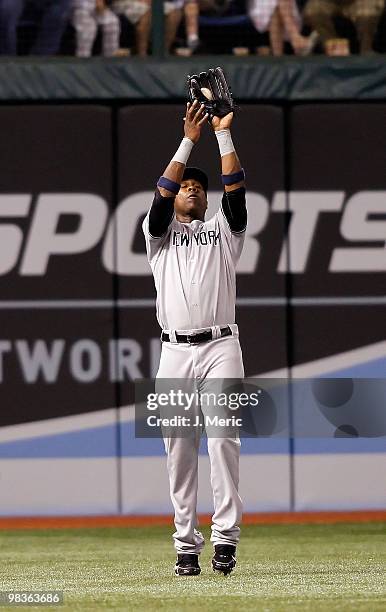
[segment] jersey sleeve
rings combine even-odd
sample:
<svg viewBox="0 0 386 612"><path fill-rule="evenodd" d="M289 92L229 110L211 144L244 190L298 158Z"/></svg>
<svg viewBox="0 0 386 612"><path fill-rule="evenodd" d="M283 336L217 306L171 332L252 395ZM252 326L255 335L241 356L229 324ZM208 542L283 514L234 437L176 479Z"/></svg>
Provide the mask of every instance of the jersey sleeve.
<svg viewBox="0 0 386 612"><path fill-rule="evenodd" d="M143 222L142 227L145 238L148 259L150 263L155 255L162 247L168 237L172 221L174 217L174 203L175 197L163 197L157 189L150 209L147 214Z"/></svg>
<svg viewBox="0 0 386 612"><path fill-rule="evenodd" d="M228 223L231 232L236 233L244 232L246 228L247 224L246 193L245 187L241 187L233 191L228 192L224 191L222 200L221 209Z"/></svg>
<svg viewBox="0 0 386 612"><path fill-rule="evenodd" d="M220 209L217 213L217 219L224 235L234 263L236 265L241 255L244 243L247 223L247 212L246 205L245 188L243 187L231 192L224 192Z"/></svg>

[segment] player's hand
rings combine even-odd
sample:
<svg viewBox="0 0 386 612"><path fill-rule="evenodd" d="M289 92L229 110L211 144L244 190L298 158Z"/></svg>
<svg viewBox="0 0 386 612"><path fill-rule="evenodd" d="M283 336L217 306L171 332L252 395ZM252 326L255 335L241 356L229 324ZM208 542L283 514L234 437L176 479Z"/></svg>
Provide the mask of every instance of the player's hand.
<svg viewBox="0 0 386 612"><path fill-rule="evenodd" d="M184 120L184 135L195 143L197 143L199 139L201 134L201 130L202 126L208 117L203 104L200 105L196 99L193 103L187 103L187 107L186 114Z"/></svg>
<svg viewBox="0 0 386 612"><path fill-rule="evenodd" d="M230 113L229 113L223 117L213 116L211 123L212 126L215 131L225 129L230 129L233 119L233 117L234 113L232 112Z"/></svg>

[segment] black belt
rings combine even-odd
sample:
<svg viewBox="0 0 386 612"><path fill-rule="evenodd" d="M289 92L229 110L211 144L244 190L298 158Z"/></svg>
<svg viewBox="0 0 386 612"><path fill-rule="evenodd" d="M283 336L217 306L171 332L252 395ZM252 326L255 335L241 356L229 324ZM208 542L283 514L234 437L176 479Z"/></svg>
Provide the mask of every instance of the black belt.
<svg viewBox="0 0 386 612"><path fill-rule="evenodd" d="M212 330L208 330L200 333L188 335L176 334L177 343L197 344L209 341L213 339ZM220 328L220 337L224 337L232 335L232 329L228 326ZM161 337L162 342L170 342L170 337L168 333L162 332Z"/></svg>

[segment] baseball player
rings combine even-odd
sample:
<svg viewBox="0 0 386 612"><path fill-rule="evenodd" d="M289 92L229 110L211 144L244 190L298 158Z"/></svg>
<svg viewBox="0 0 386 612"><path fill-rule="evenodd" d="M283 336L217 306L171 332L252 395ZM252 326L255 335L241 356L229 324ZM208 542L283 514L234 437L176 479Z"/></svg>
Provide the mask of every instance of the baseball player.
<svg viewBox="0 0 386 612"><path fill-rule="evenodd" d="M174 156L158 181L153 203L143 223L148 258L154 277L157 294L157 318L162 330L162 349L157 379L193 379L200 386L212 379L244 378L244 370L235 317L236 277L235 268L242 251L247 221L244 174L233 144L230 130L233 118L232 112L221 118L214 116L211 123L219 147L224 188L221 207L215 216L206 221L208 178L201 169L186 166L190 153L199 140L202 127L208 116L203 105L196 100L188 104L184 121L184 137ZM199 530L196 513L200 430L197 435L164 437L171 498L175 513L175 532L173 536L177 555L175 570L176 575L196 575L200 574L199 555L204 545L204 539ZM213 569L224 574L229 574L236 565L236 548L239 538L242 506L238 491L240 442L237 428L231 428L228 436L208 436L208 447L214 503L211 540L214 546Z"/></svg>

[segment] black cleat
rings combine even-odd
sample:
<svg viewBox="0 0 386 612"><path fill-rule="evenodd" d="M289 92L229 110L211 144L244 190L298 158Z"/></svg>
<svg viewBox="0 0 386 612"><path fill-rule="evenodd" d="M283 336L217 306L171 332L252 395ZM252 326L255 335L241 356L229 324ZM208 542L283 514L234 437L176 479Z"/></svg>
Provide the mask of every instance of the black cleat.
<svg viewBox="0 0 386 612"><path fill-rule="evenodd" d="M219 544L215 546L215 553L212 560L212 566L214 571L225 575L230 574L236 565L236 547L232 545L225 545Z"/></svg>
<svg viewBox="0 0 386 612"><path fill-rule="evenodd" d="M198 562L198 554L178 554L177 559L175 566L175 574L179 576L187 576L198 575L202 572Z"/></svg>

